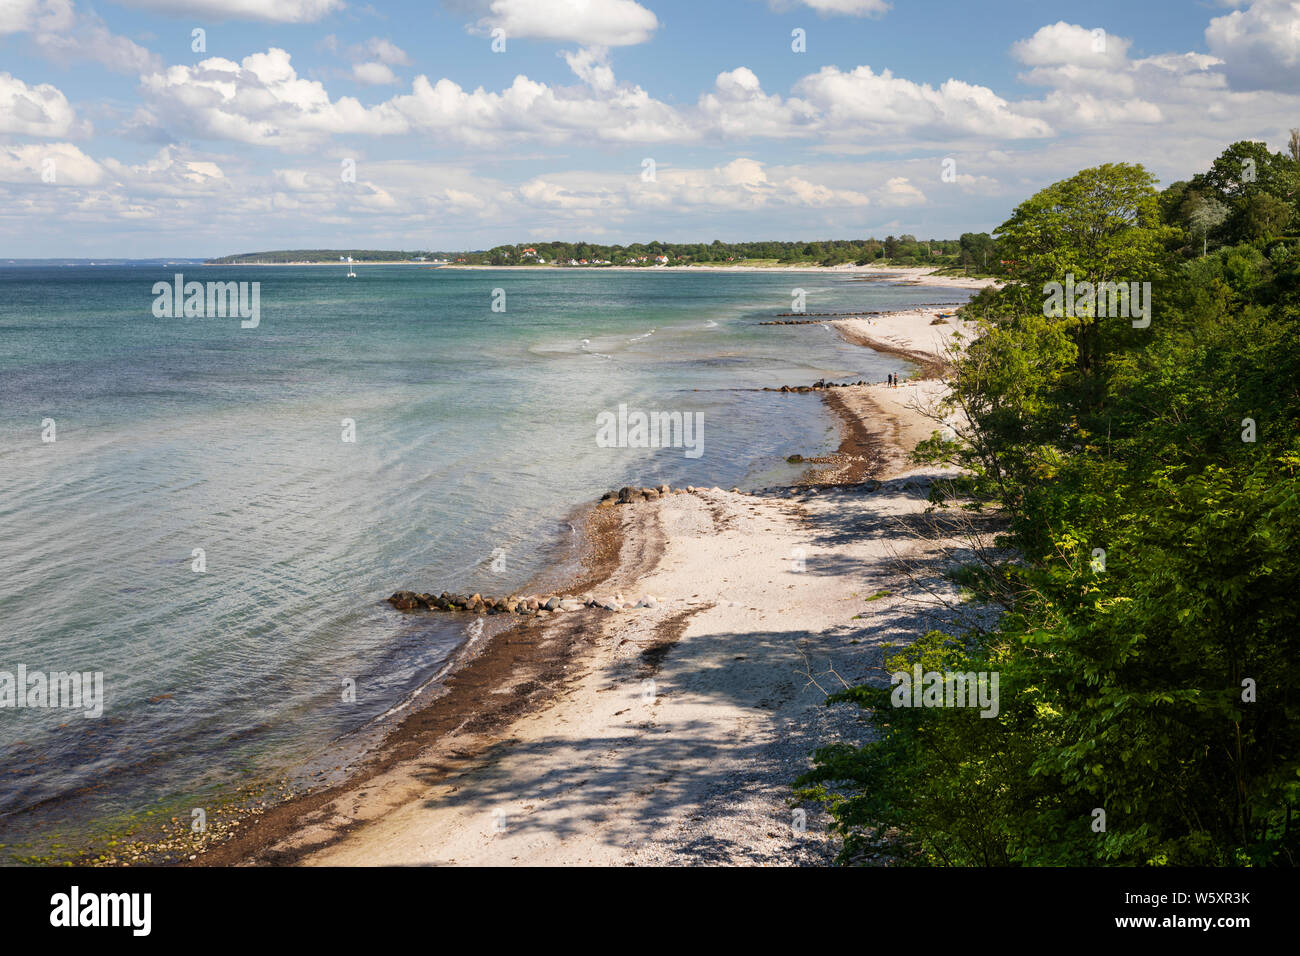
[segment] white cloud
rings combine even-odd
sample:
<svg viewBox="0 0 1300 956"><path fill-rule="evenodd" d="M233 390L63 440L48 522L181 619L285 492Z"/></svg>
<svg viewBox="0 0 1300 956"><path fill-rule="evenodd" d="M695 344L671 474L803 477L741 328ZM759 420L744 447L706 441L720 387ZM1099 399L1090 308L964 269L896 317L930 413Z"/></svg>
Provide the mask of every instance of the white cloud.
<svg viewBox="0 0 1300 956"><path fill-rule="evenodd" d="M389 66L380 62L365 62L354 64L352 74L357 81L365 85L388 85L395 84L400 80Z"/></svg>
<svg viewBox="0 0 1300 956"><path fill-rule="evenodd" d="M966 135L1013 139L1045 137L1052 133L1051 125L1022 111L986 88L950 78L937 88L894 76L888 69L877 74L868 66L860 66L846 73L833 66L824 66L818 73L802 78L794 89L823 114L823 122L838 131L874 136L905 133L913 137L936 138Z"/></svg>
<svg viewBox="0 0 1300 956"><path fill-rule="evenodd" d="M75 28L50 31L38 31L34 38L36 49L50 59L65 64L81 61L93 61L115 72L137 75L163 68L162 58L126 37L114 34L96 17L83 17Z"/></svg>
<svg viewBox="0 0 1300 956"><path fill-rule="evenodd" d="M893 177L888 180L883 189L880 201L882 205L892 207L902 207L923 204L927 201L923 192L905 177Z"/></svg>
<svg viewBox="0 0 1300 956"><path fill-rule="evenodd" d="M614 74L608 60L607 50L600 48L584 48L576 52L566 51L561 54L572 71L584 82L597 91L611 91L616 85Z"/></svg>
<svg viewBox="0 0 1300 956"><path fill-rule="evenodd" d="M528 38L564 42L574 42L586 46L609 47L639 44L648 41L658 27L658 20L654 13L633 0L491 0L488 14L478 21L479 28L486 30L502 28L508 38Z"/></svg>
<svg viewBox="0 0 1300 956"><path fill-rule="evenodd" d="M782 101L781 96L764 94L757 76L749 68L742 67L718 74L714 90L701 96L698 106L700 117L709 126L730 137L784 137L805 135L816 122L816 111L809 105L799 100Z"/></svg>
<svg viewBox="0 0 1300 956"><path fill-rule="evenodd" d="M372 37L361 48L364 52L363 56L357 58L368 58L392 66L405 66L410 65L410 59L406 52L388 40L380 37Z"/></svg>
<svg viewBox="0 0 1300 956"><path fill-rule="evenodd" d="M544 142L560 142L576 136L603 141L647 143L693 139L697 134L676 110L652 98L639 87L622 87L595 95L565 93L520 75L500 94L479 89L467 91L446 78L432 84L425 76L416 77L411 94L394 98L390 104L415 130L448 136L466 142L482 144L531 137Z"/></svg>
<svg viewBox="0 0 1300 956"><path fill-rule="evenodd" d="M344 0L116 0L123 5L175 16L204 17L219 21L232 20L248 20L279 23L301 23L314 22L344 7Z"/></svg>
<svg viewBox="0 0 1300 956"><path fill-rule="evenodd" d="M38 30L45 31L64 30L72 27L75 17L71 0L0 0L0 34L27 32Z"/></svg>
<svg viewBox="0 0 1300 956"><path fill-rule="evenodd" d="M333 134L381 135L407 132L408 123L389 103L367 108L351 96L332 101L321 82L298 77L287 52L273 47L264 53L251 54L238 63L220 58L210 58L192 66L176 66L142 77L141 87L161 123L177 127L196 136L287 148L307 146Z"/></svg>
<svg viewBox="0 0 1300 956"><path fill-rule="evenodd" d="M0 34L29 32L33 34L31 43L40 54L62 65L88 61L96 62L113 71L135 75L161 67L162 59L130 39L112 33L98 16L91 14L78 14L70 0L0 0Z"/></svg>
<svg viewBox="0 0 1300 956"><path fill-rule="evenodd" d="M885 0L800 0L803 4L824 15L835 15L874 16L882 14L891 8L891 4Z"/></svg>
<svg viewBox="0 0 1300 956"><path fill-rule="evenodd" d="M229 183L221 167L213 161L194 158L185 150L168 145L142 164L127 164L111 158L104 159L103 165L112 175L117 184L129 188L134 197L163 197L192 199L202 196L223 196L229 192Z"/></svg>
<svg viewBox="0 0 1300 956"><path fill-rule="evenodd" d="M1126 61L1129 41L1108 33L1102 28L1090 29L1060 21L1055 24L1042 27L1030 37L1013 44L1012 55L1027 66L1044 67L1071 66L1098 68L1120 65Z"/></svg>
<svg viewBox="0 0 1300 956"><path fill-rule="evenodd" d="M39 183L43 185L74 186L94 186L104 179L104 169L72 143L51 143L37 145L0 146L0 182L15 183Z"/></svg>
<svg viewBox="0 0 1300 956"><path fill-rule="evenodd" d="M74 111L61 91L49 83L30 86L8 73L0 72L0 134L6 133L48 137L59 137L88 132L88 126L78 123Z"/></svg>
<svg viewBox="0 0 1300 956"><path fill-rule="evenodd" d="M1260 90L1300 91L1300 0L1255 0L1246 8L1211 20L1205 32L1206 42L1212 53L1224 61L1224 71L1233 89L1245 91Z"/></svg>

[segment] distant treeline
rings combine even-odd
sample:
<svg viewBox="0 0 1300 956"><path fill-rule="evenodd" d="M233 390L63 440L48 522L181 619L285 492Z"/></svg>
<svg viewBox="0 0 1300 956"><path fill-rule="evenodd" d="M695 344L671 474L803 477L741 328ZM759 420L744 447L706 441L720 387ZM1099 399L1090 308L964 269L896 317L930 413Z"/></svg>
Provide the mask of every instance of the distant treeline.
<svg viewBox="0 0 1300 956"><path fill-rule="evenodd" d="M804 241L783 241L670 243L657 241L619 245L559 241L519 243L472 251L317 250L282 250L227 256L209 261L214 264L229 264L307 262L337 262L350 256L355 262L445 260L457 263L499 266L517 265L652 266L714 265L741 264L815 265L870 264L925 265L995 275L1003 272L995 240L987 233L966 233L958 239L921 239L909 234L877 238Z"/></svg>

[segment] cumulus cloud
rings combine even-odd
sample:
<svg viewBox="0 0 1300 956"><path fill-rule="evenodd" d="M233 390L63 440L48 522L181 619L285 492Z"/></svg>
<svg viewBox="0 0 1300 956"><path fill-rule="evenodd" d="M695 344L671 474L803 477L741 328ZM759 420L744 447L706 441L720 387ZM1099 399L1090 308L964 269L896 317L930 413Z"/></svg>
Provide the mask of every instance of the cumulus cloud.
<svg viewBox="0 0 1300 956"><path fill-rule="evenodd" d="M659 25L654 13L634 0L491 0L487 14L477 22L481 30L503 29L507 38L527 38L563 42L575 42L584 46L610 47L640 44L649 40Z"/></svg>
<svg viewBox="0 0 1300 956"><path fill-rule="evenodd" d="M630 142L647 143L692 139L697 135L677 110L650 97L641 87L622 87L594 96L588 93L568 94L520 75L500 94L479 88L469 92L445 77L434 84L422 75L415 79L411 94L394 98L390 104L415 130L436 133L471 143L488 144L507 139L530 138L558 143L576 135L607 142Z"/></svg>
<svg viewBox="0 0 1300 956"><path fill-rule="evenodd" d="M247 20L280 23L301 23L314 22L344 7L344 0L116 0L123 5L174 16L203 17L218 21L233 20Z"/></svg>
<svg viewBox="0 0 1300 956"><path fill-rule="evenodd" d="M193 66L176 66L142 77L141 87L160 122L201 137L288 148L308 145L333 134L385 135L408 131L408 122L389 103L367 108L351 96L332 101L321 82L298 77L287 52L276 47L248 56L238 63L221 58L209 58Z"/></svg>
<svg viewBox="0 0 1300 956"><path fill-rule="evenodd" d="M724 135L732 137L784 137L806 135L818 118L812 106L798 99L783 101L780 96L764 94L757 76L749 68L741 67L718 74L714 90L701 96L698 107L701 119Z"/></svg>
<svg viewBox="0 0 1300 956"><path fill-rule="evenodd" d="M887 69L878 74L865 65L846 73L831 65L799 81L795 88L836 130L854 130L860 135L885 135L903 132L915 137L944 138L956 135L979 135L1010 139L1046 137L1052 134L1052 127L1044 120L1030 116L986 88L951 78L937 88L896 77Z"/></svg>
<svg viewBox="0 0 1300 956"><path fill-rule="evenodd" d="M44 185L71 186L94 186L105 178L104 168L73 144L64 142L35 145L0 146L0 182L15 183L40 183Z"/></svg>
<svg viewBox="0 0 1300 956"><path fill-rule="evenodd" d="M352 74L357 81L365 85L391 85L398 83L398 77L388 65L380 62L365 62L354 64Z"/></svg>
<svg viewBox="0 0 1300 956"><path fill-rule="evenodd" d="M1108 33L1102 28L1088 28L1060 21L1055 24L1040 28L1031 36L1012 45L1012 55L1027 66L1039 67L1074 66L1100 68L1122 64L1126 60L1129 41Z"/></svg>
<svg viewBox="0 0 1300 956"><path fill-rule="evenodd" d="M372 37L364 44L355 49L359 51L360 55L356 56L357 59L368 59L392 66L405 66L410 65L410 59L406 52L385 38Z"/></svg>
<svg viewBox="0 0 1300 956"><path fill-rule="evenodd" d="M1225 73L1233 89L1247 91L1269 90L1300 91L1300 0L1254 0L1247 8L1213 19L1205 31L1206 42L1212 53L1223 60Z"/></svg>
<svg viewBox="0 0 1300 956"><path fill-rule="evenodd" d="M883 206L897 207L917 205L926 203L926 198L923 192L905 177L893 177L886 182L882 191L880 201Z"/></svg>
<svg viewBox="0 0 1300 956"><path fill-rule="evenodd" d="M28 85L22 80L0 71L0 135L4 133L46 137L60 137L88 132L88 126L77 121L75 114L63 93L51 84Z"/></svg>
<svg viewBox="0 0 1300 956"><path fill-rule="evenodd" d="M802 4L824 15L876 16L882 14L890 9L891 5L887 0L800 0Z"/></svg>

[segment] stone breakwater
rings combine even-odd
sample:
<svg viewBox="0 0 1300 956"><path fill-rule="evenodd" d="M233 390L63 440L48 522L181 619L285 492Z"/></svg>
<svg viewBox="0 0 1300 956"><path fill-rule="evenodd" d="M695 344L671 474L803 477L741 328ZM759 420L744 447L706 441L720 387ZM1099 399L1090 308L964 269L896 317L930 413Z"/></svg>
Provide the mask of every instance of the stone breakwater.
<svg viewBox="0 0 1300 956"><path fill-rule="evenodd" d="M395 608L404 611L418 611L422 610L460 612L475 614L497 614L510 613L521 616L534 617L590 609L617 611L637 609L651 609L659 607L659 599L649 595L629 599L618 593L611 596L527 595L498 598L486 597L476 593L468 596L444 592L439 595L399 590L386 600Z"/></svg>
<svg viewBox="0 0 1300 956"><path fill-rule="evenodd" d="M396 609L402 611L432 611L465 612L475 614L512 614L531 617L589 609L616 611L659 607L659 599L649 595L629 599L618 593L608 597L563 595L514 595L500 598L486 597L478 593L467 595L444 592L437 595L400 589L385 600ZM628 486L604 494L597 505L602 508L658 500L669 495L694 494L707 491L721 493L722 489L690 486L673 490L667 483L656 487L638 487ZM730 492L743 494L739 488L732 488Z"/></svg>
<svg viewBox="0 0 1300 956"><path fill-rule="evenodd" d="M837 383L820 380L809 386L794 386L784 385L779 388L765 387L761 391L773 391L787 393L805 393L840 388L848 388L868 385L863 379L856 382Z"/></svg>

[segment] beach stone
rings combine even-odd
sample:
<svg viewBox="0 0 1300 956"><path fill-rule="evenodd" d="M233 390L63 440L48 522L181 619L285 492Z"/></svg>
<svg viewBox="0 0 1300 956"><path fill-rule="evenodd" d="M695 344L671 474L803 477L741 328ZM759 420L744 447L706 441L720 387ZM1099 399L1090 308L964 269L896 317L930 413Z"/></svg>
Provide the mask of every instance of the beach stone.
<svg viewBox="0 0 1300 956"><path fill-rule="evenodd" d="M544 608L548 611L553 611L560 606L562 602L560 597L556 596L553 596L545 602Z"/></svg>
<svg viewBox="0 0 1300 956"><path fill-rule="evenodd" d="M631 503L634 495L638 493L636 489L630 486L625 486L618 492L618 500L620 504L624 504Z"/></svg>
<svg viewBox="0 0 1300 956"><path fill-rule="evenodd" d="M644 492L644 498L648 501L658 500L660 498L660 494L656 489L651 489Z"/></svg>
<svg viewBox="0 0 1300 956"><path fill-rule="evenodd" d="M394 607L399 610L412 610L421 606L420 596L410 591L397 591L386 600Z"/></svg>
<svg viewBox="0 0 1300 956"><path fill-rule="evenodd" d="M671 489L669 485L665 483L659 486L657 490L662 495L667 495L671 493Z"/></svg>
<svg viewBox="0 0 1300 956"><path fill-rule="evenodd" d="M653 597L648 595L643 597L637 602L636 607L641 608L653 609L659 607L659 602Z"/></svg>

